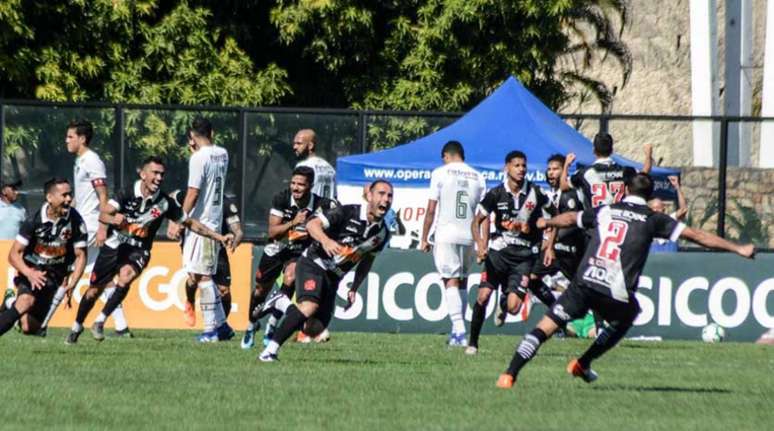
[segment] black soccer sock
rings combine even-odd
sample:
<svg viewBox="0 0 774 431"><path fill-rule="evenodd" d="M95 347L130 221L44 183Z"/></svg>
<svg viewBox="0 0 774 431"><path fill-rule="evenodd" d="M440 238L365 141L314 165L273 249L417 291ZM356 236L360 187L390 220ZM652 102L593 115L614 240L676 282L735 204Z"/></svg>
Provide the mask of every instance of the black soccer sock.
<svg viewBox="0 0 774 431"><path fill-rule="evenodd" d="M197 289L197 283L190 278L187 278L185 287L186 301L191 304L195 304L195 297Z"/></svg>
<svg viewBox="0 0 774 431"><path fill-rule="evenodd" d="M481 305L476 301L473 306L473 310L472 317L470 325L470 331L469 346L478 347L478 341L485 317L486 313L486 309L485 305Z"/></svg>
<svg viewBox="0 0 774 431"><path fill-rule="evenodd" d="M281 345L290 338L295 331L301 329L308 318L293 304L291 304L286 311L285 317L273 335L272 340Z"/></svg>
<svg viewBox="0 0 774 431"><path fill-rule="evenodd" d="M127 295L129 290L128 286L120 286L116 285L116 287L113 293L108 300L106 304L103 308L102 313L106 316L110 316L116 308L120 305Z"/></svg>
<svg viewBox="0 0 774 431"><path fill-rule="evenodd" d="M532 359L536 354L539 348L549 337L539 328L534 328L530 333L526 334L518 346L515 352L508 368L507 373L515 377L524 365Z"/></svg>
<svg viewBox="0 0 774 431"><path fill-rule="evenodd" d="M98 295L96 295L92 298L89 298L87 294L82 299L79 305L76 316L76 321L79 325L83 325L83 323L86 319L89 313L95 305Z"/></svg>
<svg viewBox="0 0 774 431"><path fill-rule="evenodd" d="M592 345L588 348L578 360L579 363L583 368L588 369L592 361L598 358L617 344L625 335L632 325L628 324L620 327L607 326L603 326Z"/></svg>
<svg viewBox="0 0 774 431"><path fill-rule="evenodd" d="M10 330L18 320L20 316L19 312L16 309L14 305L0 314L0 336L1 336Z"/></svg>
<svg viewBox="0 0 774 431"><path fill-rule="evenodd" d="M531 292L544 304L548 307L552 306L556 300L549 287L545 285L542 280L538 279L530 279L528 287Z"/></svg>
<svg viewBox="0 0 774 431"><path fill-rule="evenodd" d="M293 297L295 289L294 285L287 285L283 284L280 288L279 291L286 296L291 299Z"/></svg>
<svg viewBox="0 0 774 431"><path fill-rule="evenodd" d="M225 315L226 319L230 315L232 299L230 292L221 297L221 300Z"/></svg>

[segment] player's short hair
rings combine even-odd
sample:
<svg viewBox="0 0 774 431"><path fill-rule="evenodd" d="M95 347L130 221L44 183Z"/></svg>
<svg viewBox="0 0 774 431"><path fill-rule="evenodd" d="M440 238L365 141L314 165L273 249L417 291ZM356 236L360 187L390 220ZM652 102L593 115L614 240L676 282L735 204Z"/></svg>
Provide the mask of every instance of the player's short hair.
<svg viewBox="0 0 774 431"><path fill-rule="evenodd" d="M650 175L643 173L638 173L628 180L627 185L629 194L632 195L638 196L649 201L653 193L654 187L654 183Z"/></svg>
<svg viewBox="0 0 774 431"><path fill-rule="evenodd" d="M292 175L293 176L299 175L304 177L307 179L309 186L313 186L315 178L315 174L313 168L306 166L298 166L293 170Z"/></svg>
<svg viewBox="0 0 774 431"><path fill-rule="evenodd" d="M563 167L566 159L565 156L562 155L558 153L554 153L556 154L553 154L548 158L546 163L549 164L553 162L558 162Z"/></svg>
<svg viewBox="0 0 774 431"><path fill-rule="evenodd" d="M155 156L147 156L142 162L141 167L143 168L149 164L152 163L158 164L164 167L166 167L166 163L165 162L161 157Z"/></svg>
<svg viewBox="0 0 774 431"><path fill-rule="evenodd" d="M201 116L197 116L192 122L189 130L203 137L212 138L212 132L213 128L211 122L207 119Z"/></svg>
<svg viewBox="0 0 774 431"><path fill-rule="evenodd" d="M75 133L79 136L84 137L86 145L90 144L94 132L92 123L84 119L72 119L68 124L67 129L74 129Z"/></svg>
<svg viewBox="0 0 774 431"><path fill-rule="evenodd" d="M463 160L465 160L464 149L462 145L459 141L454 140L450 140L443 146L441 154L443 158L443 154L457 155Z"/></svg>
<svg viewBox="0 0 774 431"><path fill-rule="evenodd" d="M392 190L393 186L389 181L382 179L377 179L370 184L368 189L369 191L373 191L374 187L378 184L384 184L388 185Z"/></svg>
<svg viewBox="0 0 774 431"><path fill-rule="evenodd" d="M527 157L526 154L521 151L517 150L513 150L508 153L505 157L505 164L507 164L511 162L514 158L520 158L526 161L527 161Z"/></svg>
<svg viewBox="0 0 774 431"><path fill-rule="evenodd" d="M55 187L61 184L69 184L69 182L66 178L60 177L53 177L44 183L44 190L46 194L51 193Z"/></svg>
<svg viewBox="0 0 774 431"><path fill-rule="evenodd" d="M600 156L605 157L610 156L613 152L613 140L612 136L608 133L604 132L600 132L595 135L593 142L593 147L594 153Z"/></svg>

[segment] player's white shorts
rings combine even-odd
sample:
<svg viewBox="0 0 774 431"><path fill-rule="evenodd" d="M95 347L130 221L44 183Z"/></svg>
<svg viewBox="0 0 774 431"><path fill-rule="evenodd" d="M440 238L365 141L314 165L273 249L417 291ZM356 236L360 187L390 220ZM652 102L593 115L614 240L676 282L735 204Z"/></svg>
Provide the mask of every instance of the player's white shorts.
<svg viewBox="0 0 774 431"><path fill-rule="evenodd" d="M183 249L183 267L187 273L206 275L214 275L217 271L217 259L221 244L213 239L201 236L189 230L186 234Z"/></svg>
<svg viewBox="0 0 774 431"><path fill-rule="evenodd" d="M468 245L449 243L440 243L436 242L433 247L433 255L436 268L441 277L446 279L455 278L466 278L474 257L474 245Z"/></svg>
<svg viewBox="0 0 774 431"><path fill-rule="evenodd" d="M89 231L87 234L87 260L86 265L84 271L85 274L91 273L99 253L99 247L95 246L96 235L96 231Z"/></svg>

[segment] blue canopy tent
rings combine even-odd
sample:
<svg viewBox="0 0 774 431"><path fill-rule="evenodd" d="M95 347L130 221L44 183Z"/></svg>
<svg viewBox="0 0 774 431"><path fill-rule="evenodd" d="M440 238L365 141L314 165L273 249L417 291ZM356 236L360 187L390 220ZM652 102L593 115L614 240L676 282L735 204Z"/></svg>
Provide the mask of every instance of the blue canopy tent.
<svg viewBox="0 0 774 431"><path fill-rule="evenodd" d="M506 153L517 148L528 155L528 180L545 184L546 161L550 155L557 153L565 155L572 152L577 156L576 165L590 165L594 160L592 145L588 139L571 127L533 95L514 78L510 77L500 87L473 109L452 124L436 132L406 144L378 152L342 157L337 160L337 182L342 185L361 185L379 178L387 179L398 187L428 187L431 171L441 165L441 150L444 144L450 140L460 141L465 149L466 162L484 174L489 188L502 181L502 169ZM665 198L674 198L674 192L667 180L668 175L679 175L679 171L655 167L651 173L656 181L657 194ZM618 163L639 169L643 165L619 156L613 156Z"/></svg>

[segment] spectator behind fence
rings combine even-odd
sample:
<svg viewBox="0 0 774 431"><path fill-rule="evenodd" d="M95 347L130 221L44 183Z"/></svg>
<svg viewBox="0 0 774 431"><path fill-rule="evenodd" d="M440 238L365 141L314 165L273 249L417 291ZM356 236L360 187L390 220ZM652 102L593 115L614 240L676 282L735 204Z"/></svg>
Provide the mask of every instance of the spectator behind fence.
<svg viewBox="0 0 774 431"><path fill-rule="evenodd" d="M0 239L9 240L14 240L22 223L26 218L26 209L17 203L19 193L18 189L21 184L21 180L14 182L3 182L0 186Z"/></svg>
<svg viewBox="0 0 774 431"><path fill-rule="evenodd" d="M677 203L678 207L675 211L668 215L678 221L683 221L687 214L687 205L685 197L680 186L679 178L676 176L668 176L670 182L675 189L678 197ZM651 245L650 252L653 253L674 252L678 251L678 243L675 241L671 241L664 239L656 238ZM659 197L649 200L648 205L652 210L657 212L666 213L666 205Z"/></svg>

